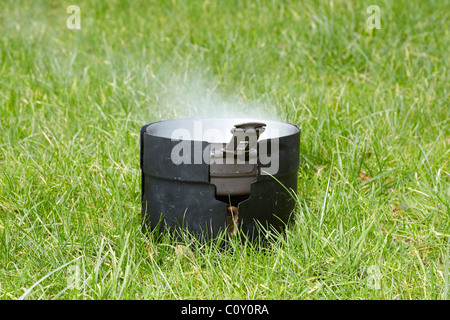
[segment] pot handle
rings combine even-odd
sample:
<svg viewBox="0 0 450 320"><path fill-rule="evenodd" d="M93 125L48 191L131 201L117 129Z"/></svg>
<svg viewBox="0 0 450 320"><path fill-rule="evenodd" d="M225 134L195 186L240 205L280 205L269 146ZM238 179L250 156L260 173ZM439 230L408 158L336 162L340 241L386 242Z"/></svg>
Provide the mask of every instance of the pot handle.
<svg viewBox="0 0 450 320"><path fill-rule="evenodd" d="M240 153L243 152L247 153L251 150L256 148L257 141L262 133L265 131L266 124L261 122L248 122L246 123L237 124L230 130L233 135L230 141L224 149L224 152Z"/></svg>

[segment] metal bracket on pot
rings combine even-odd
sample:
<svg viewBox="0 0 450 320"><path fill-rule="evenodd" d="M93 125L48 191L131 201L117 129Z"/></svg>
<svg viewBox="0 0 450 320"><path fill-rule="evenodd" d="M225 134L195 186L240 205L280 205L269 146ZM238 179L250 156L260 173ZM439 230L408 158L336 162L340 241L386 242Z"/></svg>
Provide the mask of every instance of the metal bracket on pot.
<svg viewBox="0 0 450 320"><path fill-rule="evenodd" d="M250 194L250 185L257 180L257 142L262 132L265 131L265 124L258 122L250 122L235 125L231 130L233 136L228 144L220 143L215 143L211 144L211 158L217 160L210 163L210 182L216 186L216 195L221 196L241 196Z"/></svg>
<svg viewBox="0 0 450 320"><path fill-rule="evenodd" d="M247 162L249 158L255 158L257 155L257 142L260 136L265 130L266 123L256 122L249 122L235 125L231 130L231 132L233 135L229 143L225 147L220 149L218 148L212 149L211 157L216 158L222 158L231 157L235 158L240 157L244 157Z"/></svg>

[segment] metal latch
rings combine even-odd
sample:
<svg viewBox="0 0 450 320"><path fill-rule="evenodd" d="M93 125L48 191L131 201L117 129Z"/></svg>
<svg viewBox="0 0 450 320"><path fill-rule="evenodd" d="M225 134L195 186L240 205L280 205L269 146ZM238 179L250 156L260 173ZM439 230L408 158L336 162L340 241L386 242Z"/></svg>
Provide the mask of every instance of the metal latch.
<svg viewBox="0 0 450 320"><path fill-rule="evenodd" d="M226 195L230 196L235 195L250 195L250 185L257 180L257 142L260 136L265 130L265 124L258 122L249 122L235 125L231 130L232 137L228 144L220 143L212 143L210 146L211 153L210 172L210 182L216 186L216 195L222 196Z"/></svg>
<svg viewBox="0 0 450 320"><path fill-rule="evenodd" d="M223 148L217 148L211 149L211 157L216 158L239 158L247 161L251 158L257 158L257 142L260 136L265 130L266 123L256 122L249 122L235 125L231 130L231 132L233 135L229 143Z"/></svg>

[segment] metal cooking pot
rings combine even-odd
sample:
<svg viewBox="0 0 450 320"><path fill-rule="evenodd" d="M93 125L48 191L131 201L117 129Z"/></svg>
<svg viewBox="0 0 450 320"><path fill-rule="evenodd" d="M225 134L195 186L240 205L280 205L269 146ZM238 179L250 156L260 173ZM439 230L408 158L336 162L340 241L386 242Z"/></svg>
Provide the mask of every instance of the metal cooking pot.
<svg viewBox="0 0 450 320"><path fill-rule="evenodd" d="M243 231L252 240L261 233L256 224L282 231L291 218L291 214L295 207L295 202L291 193L297 191L297 175L299 164L300 129L294 124L271 120L232 118L202 118L198 119L177 119L155 122L142 126L140 134L141 145L142 209L142 227L144 232L157 228L161 232L166 228L172 231L183 229L195 235L200 239L212 239L224 231L229 237Z"/></svg>

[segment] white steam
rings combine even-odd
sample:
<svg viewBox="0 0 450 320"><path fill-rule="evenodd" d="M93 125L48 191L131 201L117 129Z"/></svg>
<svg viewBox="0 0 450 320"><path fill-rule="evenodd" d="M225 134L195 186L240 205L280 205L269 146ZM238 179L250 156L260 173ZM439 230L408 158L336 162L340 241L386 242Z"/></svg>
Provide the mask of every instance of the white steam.
<svg viewBox="0 0 450 320"><path fill-rule="evenodd" d="M267 102L264 97L254 101L248 101L237 94L229 95L225 95L221 93L218 83L209 77L191 73L180 76L176 75L168 78L166 75L157 79L154 78L158 96L158 107L160 120L172 118L225 117L254 118L261 119L279 119L276 109Z"/></svg>

